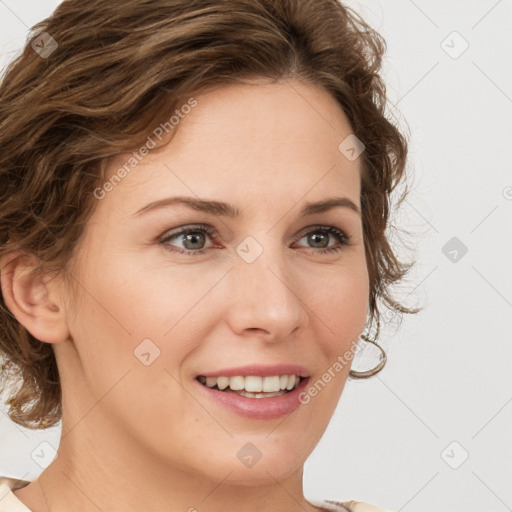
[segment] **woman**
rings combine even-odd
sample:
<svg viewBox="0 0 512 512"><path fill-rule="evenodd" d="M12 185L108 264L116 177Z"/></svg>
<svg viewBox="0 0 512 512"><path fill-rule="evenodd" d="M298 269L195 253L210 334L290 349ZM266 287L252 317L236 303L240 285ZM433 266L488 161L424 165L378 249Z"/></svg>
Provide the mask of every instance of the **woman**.
<svg viewBox="0 0 512 512"><path fill-rule="evenodd" d="M109 2L65 0L50 18L37 25L22 55L8 69L0 88L0 178L1 348L6 360L3 371L11 420L29 428L46 428L62 420L62 439L54 461L32 482L3 478L0 511L126 510L214 511L381 510L361 502L306 501L302 489L303 465L328 425L348 376L367 377L382 368L385 358L371 372L351 372L350 365L358 340L377 341L379 300L396 312L411 313L392 298L387 287L403 277L409 268L397 260L386 236L391 191L405 179L406 140L385 117L385 88L379 72L385 42L351 10L332 0L115 0ZM11 384L22 378L20 390Z"/></svg>

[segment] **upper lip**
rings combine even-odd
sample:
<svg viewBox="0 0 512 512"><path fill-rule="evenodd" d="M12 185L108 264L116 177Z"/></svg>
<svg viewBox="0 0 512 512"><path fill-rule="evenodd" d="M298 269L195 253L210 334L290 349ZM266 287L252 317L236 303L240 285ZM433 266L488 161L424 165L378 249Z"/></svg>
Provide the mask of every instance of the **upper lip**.
<svg viewBox="0 0 512 512"><path fill-rule="evenodd" d="M259 376L263 377L267 376L286 375L296 375L300 377L309 377L310 374L306 368L302 366L293 364L263 365L252 364L241 367L233 368L227 368L205 372L198 374L207 377L215 377L224 376L228 377L237 376Z"/></svg>

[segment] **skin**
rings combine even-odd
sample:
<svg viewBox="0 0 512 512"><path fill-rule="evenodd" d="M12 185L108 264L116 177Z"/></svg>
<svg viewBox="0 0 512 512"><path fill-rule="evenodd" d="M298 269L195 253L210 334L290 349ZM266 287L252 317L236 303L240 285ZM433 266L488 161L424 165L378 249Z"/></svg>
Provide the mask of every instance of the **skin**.
<svg viewBox="0 0 512 512"><path fill-rule="evenodd" d="M302 483L304 463L326 429L343 389L350 368L347 364L315 398L286 417L269 420L243 418L200 396L194 378L203 371L254 364L293 363L306 366L314 383L347 350L365 327L369 288L360 214L343 206L302 219L298 212L305 203L344 195L360 206L360 159L348 161L337 147L353 130L335 100L320 87L295 81L224 86L196 96L198 105L182 120L170 144L153 152L98 203L70 265L70 273L77 284L76 304L71 301L74 291L63 276L28 276L29 257L3 261L2 286L6 302L18 319L35 337L54 346L63 388L62 438L57 458L34 482L14 493L28 507L39 512L118 510L206 511L284 512L320 510L304 499ZM177 195L214 199L236 205L244 215L239 219L216 216L175 205L134 216L139 209L156 200ZM182 235L162 244L161 237L173 229L200 224L211 225L219 233L212 238L205 234L193 247L205 247L203 255L185 255L171 250L190 249ZM321 255L320 248L341 243L331 234L319 242L303 231L313 225L337 227L351 238L339 251ZM248 235L257 240L264 252L250 265L235 250ZM148 337L160 350L160 355L147 367L133 354L138 345ZM263 457L251 468L245 467L235 455L248 441L257 446ZM129 158L122 154L108 167L112 174Z"/></svg>

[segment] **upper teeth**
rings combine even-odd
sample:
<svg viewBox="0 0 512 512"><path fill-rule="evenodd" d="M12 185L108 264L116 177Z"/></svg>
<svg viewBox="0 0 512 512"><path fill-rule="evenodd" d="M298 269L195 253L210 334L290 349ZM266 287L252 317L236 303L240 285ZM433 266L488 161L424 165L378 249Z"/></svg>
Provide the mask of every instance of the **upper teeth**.
<svg viewBox="0 0 512 512"><path fill-rule="evenodd" d="M250 392L276 392L282 390L290 390L297 386L300 380L300 376L293 375L287 375L262 377L258 376L239 376L227 377L223 376L215 377L208 377L200 376L199 381L209 387L217 386L220 390L224 390L228 385L233 391L244 390Z"/></svg>

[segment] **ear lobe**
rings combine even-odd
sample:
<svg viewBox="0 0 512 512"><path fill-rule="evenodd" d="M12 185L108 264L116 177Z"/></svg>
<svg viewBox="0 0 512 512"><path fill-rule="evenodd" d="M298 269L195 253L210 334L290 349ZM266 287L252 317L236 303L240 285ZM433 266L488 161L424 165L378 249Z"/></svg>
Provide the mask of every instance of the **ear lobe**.
<svg viewBox="0 0 512 512"><path fill-rule="evenodd" d="M65 318L65 311L59 299L54 281L42 271L35 255L31 255L19 253L10 253L0 259L0 281L3 298L6 305L18 321L38 340L49 343L58 343L69 339L69 332Z"/></svg>

